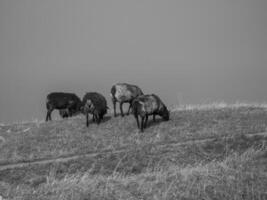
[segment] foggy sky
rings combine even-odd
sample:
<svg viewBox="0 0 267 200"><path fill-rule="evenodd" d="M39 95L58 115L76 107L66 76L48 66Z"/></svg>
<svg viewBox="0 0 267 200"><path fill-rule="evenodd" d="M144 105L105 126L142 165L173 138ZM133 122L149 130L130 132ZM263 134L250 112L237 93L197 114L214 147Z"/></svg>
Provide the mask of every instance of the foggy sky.
<svg viewBox="0 0 267 200"><path fill-rule="evenodd" d="M0 0L0 122L8 122L35 119L44 119L46 113L45 102L46 95L50 92L56 91L75 92L81 97L88 91L97 91L103 93L110 103L109 91L113 83L126 82L139 85L145 93L157 93L167 105L182 103L201 103L217 101L236 102L234 101L261 102L267 101L267 11L267 0L261 0L111 0L12 0Z"/></svg>

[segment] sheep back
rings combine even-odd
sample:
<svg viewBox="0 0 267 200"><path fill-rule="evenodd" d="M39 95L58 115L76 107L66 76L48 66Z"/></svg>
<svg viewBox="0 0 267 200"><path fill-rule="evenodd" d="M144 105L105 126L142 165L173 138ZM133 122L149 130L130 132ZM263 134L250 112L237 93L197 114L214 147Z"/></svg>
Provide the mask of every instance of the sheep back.
<svg viewBox="0 0 267 200"><path fill-rule="evenodd" d="M113 86L112 85L111 92L111 96L117 100L119 102L129 102L133 100L136 97L143 94L142 90L137 86L136 85L132 85L125 83L118 83Z"/></svg>

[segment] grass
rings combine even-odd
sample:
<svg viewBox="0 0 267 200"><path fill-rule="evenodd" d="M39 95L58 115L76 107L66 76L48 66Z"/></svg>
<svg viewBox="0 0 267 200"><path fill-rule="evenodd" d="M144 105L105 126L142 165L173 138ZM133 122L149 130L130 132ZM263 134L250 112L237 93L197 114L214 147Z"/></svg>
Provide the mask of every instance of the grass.
<svg viewBox="0 0 267 200"><path fill-rule="evenodd" d="M85 118L79 117L46 123L32 122L18 124L0 125L0 195L7 199L57 199L61 200L66 199L84 200L95 199L204 199L267 199L267 154L266 137L255 133L266 132L267 122L267 113L265 105L237 104L233 105L213 104L214 105L176 107L171 114L171 120L167 122L161 122L158 118L157 123L150 122L144 133L140 133L132 116L112 118L106 118L105 122L99 125L90 123L89 129L85 127ZM70 155L85 155L77 158L59 162L50 162L39 164L26 165L10 169L1 169L1 165L70 156ZM84 156L91 152L97 153L90 156Z"/></svg>

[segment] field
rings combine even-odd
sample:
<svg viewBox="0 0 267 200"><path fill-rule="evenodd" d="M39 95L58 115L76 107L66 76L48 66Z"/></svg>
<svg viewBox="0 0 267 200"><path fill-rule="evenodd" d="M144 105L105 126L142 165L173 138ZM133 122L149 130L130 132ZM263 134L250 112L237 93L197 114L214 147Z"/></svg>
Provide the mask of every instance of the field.
<svg viewBox="0 0 267 200"><path fill-rule="evenodd" d="M200 106L186 106L173 108L170 121L164 123L159 117L155 123L150 119L148 128L142 134L138 130L133 116L119 117L115 118L108 115L100 126L90 122L89 129L85 125L85 117L79 116L64 120L56 120L48 123L36 121L12 124L0 124L0 199L59 200L103 200L113 200L117 199L126 200L171 200L180 199L184 200L199 199L211 200L215 199L236 200L242 199L253 200L267 200L267 105L243 104L230 105L222 104Z"/></svg>

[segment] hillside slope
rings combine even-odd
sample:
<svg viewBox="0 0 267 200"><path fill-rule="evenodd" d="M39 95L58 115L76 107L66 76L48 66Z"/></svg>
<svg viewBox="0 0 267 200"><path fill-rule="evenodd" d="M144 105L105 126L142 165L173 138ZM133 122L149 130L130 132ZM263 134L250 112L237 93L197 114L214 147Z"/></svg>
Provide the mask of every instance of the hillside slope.
<svg viewBox="0 0 267 200"><path fill-rule="evenodd" d="M54 121L48 123L33 122L0 126L0 196L9 199L139 199L267 199L267 150L266 144L267 112L266 107L253 105L218 106L214 105L205 107L178 108L171 112L171 121L163 122L158 118L156 123L150 121L149 126L144 133L139 133L133 116L112 118L108 115L100 126L92 123L86 128L84 117L80 116L71 119Z"/></svg>

